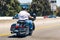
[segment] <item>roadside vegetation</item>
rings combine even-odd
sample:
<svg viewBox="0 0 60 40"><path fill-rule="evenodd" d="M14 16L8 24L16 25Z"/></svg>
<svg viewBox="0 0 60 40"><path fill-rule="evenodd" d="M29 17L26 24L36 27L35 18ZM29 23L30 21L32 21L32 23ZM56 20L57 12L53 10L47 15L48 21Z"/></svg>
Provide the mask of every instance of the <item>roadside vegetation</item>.
<svg viewBox="0 0 60 40"><path fill-rule="evenodd" d="M0 0L0 16L12 16L19 12L21 9L20 5L19 7L20 3L16 0Z"/></svg>
<svg viewBox="0 0 60 40"><path fill-rule="evenodd" d="M19 0L0 0L0 16L13 16L18 13L20 13L18 12L22 10L19 2L17 1ZM34 12L38 15L36 16L46 16L52 14L52 13L49 2L47 1L49 0L33 0L32 4L28 6L30 7L29 8L28 11L30 12ZM60 11L57 12L59 13L55 15L60 15ZM59 8L58 7L58 9L59 9Z"/></svg>

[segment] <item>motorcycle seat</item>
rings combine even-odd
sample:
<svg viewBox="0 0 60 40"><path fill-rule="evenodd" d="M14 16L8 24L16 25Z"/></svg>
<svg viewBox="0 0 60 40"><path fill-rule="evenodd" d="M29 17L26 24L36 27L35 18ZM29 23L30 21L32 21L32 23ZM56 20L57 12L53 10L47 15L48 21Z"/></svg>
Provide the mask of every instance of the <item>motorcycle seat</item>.
<svg viewBox="0 0 60 40"><path fill-rule="evenodd" d="M22 24L26 23L25 22L25 20L18 20L17 23Z"/></svg>

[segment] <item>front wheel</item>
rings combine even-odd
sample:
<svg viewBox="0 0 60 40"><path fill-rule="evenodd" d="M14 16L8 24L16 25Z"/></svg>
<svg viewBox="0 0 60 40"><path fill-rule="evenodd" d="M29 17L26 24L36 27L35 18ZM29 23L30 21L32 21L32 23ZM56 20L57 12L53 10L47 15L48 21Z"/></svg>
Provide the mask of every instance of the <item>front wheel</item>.
<svg viewBox="0 0 60 40"><path fill-rule="evenodd" d="M35 30L35 24L33 22L33 30Z"/></svg>
<svg viewBox="0 0 60 40"><path fill-rule="evenodd" d="M34 31L30 31L29 34L29 36L31 36L33 32Z"/></svg>

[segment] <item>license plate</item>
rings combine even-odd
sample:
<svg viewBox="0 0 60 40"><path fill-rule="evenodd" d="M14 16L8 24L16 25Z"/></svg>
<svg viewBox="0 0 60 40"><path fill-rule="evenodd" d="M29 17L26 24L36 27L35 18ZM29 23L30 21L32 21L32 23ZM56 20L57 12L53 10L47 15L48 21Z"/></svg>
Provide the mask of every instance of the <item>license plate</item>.
<svg viewBox="0 0 60 40"><path fill-rule="evenodd" d="M15 30L15 32L18 32L18 30Z"/></svg>
<svg viewBox="0 0 60 40"><path fill-rule="evenodd" d="M22 30L24 30L24 28L19 29Z"/></svg>
<svg viewBox="0 0 60 40"><path fill-rule="evenodd" d="M25 31L25 28L20 28L20 31Z"/></svg>

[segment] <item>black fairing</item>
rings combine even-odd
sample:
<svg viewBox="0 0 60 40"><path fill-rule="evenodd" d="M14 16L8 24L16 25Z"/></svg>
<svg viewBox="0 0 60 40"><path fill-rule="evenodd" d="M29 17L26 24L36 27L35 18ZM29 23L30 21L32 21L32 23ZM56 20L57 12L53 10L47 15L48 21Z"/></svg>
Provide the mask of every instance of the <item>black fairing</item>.
<svg viewBox="0 0 60 40"><path fill-rule="evenodd" d="M28 19L34 21L36 18L36 13L30 13L31 16L34 17L33 19L31 18Z"/></svg>

